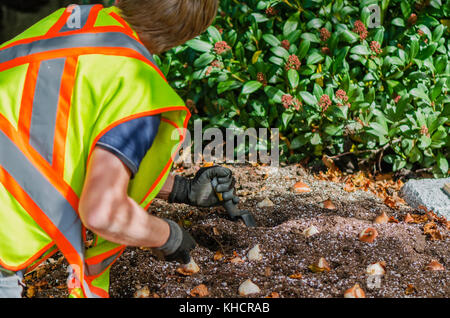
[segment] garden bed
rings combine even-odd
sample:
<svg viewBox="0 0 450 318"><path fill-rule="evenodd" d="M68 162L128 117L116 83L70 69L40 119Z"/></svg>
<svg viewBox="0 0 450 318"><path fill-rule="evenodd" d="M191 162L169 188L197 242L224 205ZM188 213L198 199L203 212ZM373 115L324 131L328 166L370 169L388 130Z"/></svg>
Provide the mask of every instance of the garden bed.
<svg viewBox="0 0 450 318"><path fill-rule="evenodd" d="M237 192L241 198L240 207L250 210L254 214L259 226L255 228L246 228L243 224L230 221L222 208L208 209L197 209L182 205L170 205L159 200L155 201L150 210L154 215L174 219L187 227L199 245L192 254L202 271L190 276L183 276L176 271L180 264L168 263L157 260L148 249L128 248L111 270L111 296L117 298L134 297L137 291L145 296L154 297L193 297L192 289L202 284L207 287L207 297L239 297L238 288L244 280L251 279L262 291L250 297L342 297L346 290L358 283L368 297L450 297L450 278L447 270L450 255L448 229L443 223L435 222L442 238L432 240L430 236L424 234L425 223L407 223L403 221L406 214L425 214L402 205L397 209L393 209L371 193L362 191L347 192L343 184L319 180L299 167L293 165L277 169L258 166L231 167L237 179ZM53 264L48 263L27 278L27 295L33 297L66 297L65 281L67 264L62 260ZM378 285L372 286L365 269L372 263L386 262L386 272ZM375 228L379 235L373 243L365 243L358 239L359 233L369 227ZM316 273L308 268L324 256L330 266L330 270ZM263 257L261 261L248 261L247 252L258 243ZM312 190L308 193L295 193L292 186L299 181L306 183ZM373 224L373 220L383 212L394 218L386 224ZM426 266L435 259L447 269L442 271L425 270ZM307 238L302 231L314 225L320 232ZM335 210L324 209L320 203L329 199L337 206ZM271 207L257 207L258 203L268 198L275 204ZM197 167L182 171L183 175L193 175Z"/></svg>

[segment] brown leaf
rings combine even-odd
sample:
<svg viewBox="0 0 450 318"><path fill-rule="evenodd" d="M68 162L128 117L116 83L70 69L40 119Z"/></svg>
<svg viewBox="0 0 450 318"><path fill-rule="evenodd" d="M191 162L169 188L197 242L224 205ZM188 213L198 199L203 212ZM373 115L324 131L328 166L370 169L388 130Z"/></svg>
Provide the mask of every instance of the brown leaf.
<svg viewBox="0 0 450 318"><path fill-rule="evenodd" d="M34 286L30 286L27 290L26 294L27 298L33 298L35 295L35 288Z"/></svg>
<svg viewBox="0 0 450 318"><path fill-rule="evenodd" d="M392 216L389 218L389 223L399 223L399 221Z"/></svg>
<svg viewBox="0 0 450 318"><path fill-rule="evenodd" d="M272 292L271 294L266 297L267 298L280 298L280 295L276 292Z"/></svg>
<svg viewBox="0 0 450 318"><path fill-rule="evenodd" d="M412 214L411 216L413 219L414 220L413 223L417 224L424 223L428 221L428 216L426 215Z"/></svg>
<svg viewBox="0 0 450 318"><path fill-rule="evenodd" d="M290 274L289 278L296 279L302 279L303 277L301 273L296 273L291 275ZM313 266L312 264L311 266Z"/></svg>
<svg viewBox="0 0 450 318"><path fill-rule="evenodd" d="M356 190L355 186L352 184L353 183L347 182L344 187L344 190L347 192L355 192Z"/></svg>
<svg viewBox="0 0 450 318"><path fill-rule="evenodd" d="M413 284L408 284L406 289L405 290L405 294L408 295L414 294L417 290L416 290L415 286L411 285Z"/></svg>
<svg viewBox="0 0 450 318"><path fill-rule="evenodd" d="M214 260L217 261L219 261L223 259L224 258L225 258L224 254L220 251L217 251L214 256Z"/></svg>
<svg viewBox="0 0 450 318"><path fill-rule="evenodd" d="M443 238L442 234L440 232L437 228L437 225L433 222L428 222L424 227L424 234L429 236L431 241L438 240L442 240Z"/></svg>
<svg viewBox="0 0 450 318"><path fill-rule="evenodd" d="M215 227L213 227L213 234L217 236L221 235L220 234L219 230Z"/></svg>
<svg viewBox="0 0 450 318"><path fill-rule="evenodd" d="M336 165L332 159L326 155L323 155L322 160L322 161L327 168L333 171L338 170L338 169Z"/></svg>
<svg viewBox="0 0 450 318"><path fill-rule="evenodd" d="M200 297L205 297L209 295L209 292L207 287L203 284L200 285L195 287L191 290L190 295L193 297L199 296Z"/></svg>

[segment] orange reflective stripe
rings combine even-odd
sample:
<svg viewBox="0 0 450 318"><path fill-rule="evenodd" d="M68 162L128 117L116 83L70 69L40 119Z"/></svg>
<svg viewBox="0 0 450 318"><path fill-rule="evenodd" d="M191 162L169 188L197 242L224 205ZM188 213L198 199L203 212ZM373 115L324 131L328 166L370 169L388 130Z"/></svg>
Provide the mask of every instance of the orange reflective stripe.
<svg viewBox="0 0 450 318"><path fill-rule="evenodd" d="M29 142L29 133L30 129L34 96L35 92L38 73L40 64L37 62L33 62L29 65L26 76L24 87L22 91L22 98L21 102L19 120L18 125L19 131L22 135L25 141Z"/></svg>
<svg viewBox="0 0 450 318"><path fill-rule="evenodd" d="M46 34L45 36L52 36L58 33L61 28L66 24L68 19L72 13L73 9L73 7L68 7L64 12L59 19L49 30Z"/></svg>
<svg viewBox="0 0 450 318"><path fill-rule="evenodd" d="M110 298L109 293L102 289L92 285L92 280L89 280L87 279L88 286L92 293L102 298Z"/></svg>
<svg viewBox="0 0 450 318"><path fill-rule="evenodd" d="M118 247L108 251L108 252L88 258L86 258L85 263L88 265L93 265L97 264L101 262L105 259L116 254L120 251L127 247L124 245L120 245L122 246L118 246Z"/></svg>
<svg viewBox="0 0 450 318"><path fill-rule="evenodd" d="M83 31L88 32L92 31L94 28L95 23L98 17L99 13L103 8L103 6L99 4L96 5L95 4L91 10L90 14L85 26L84 25Z"/></svg>
<svg viewBox="0 0 450 318"><path fill-rule="evenodd" d="M53 167L62 179L64 175L64 165L65 157L66 141L72 96L73 89L75 84L77 63L78 63L78 56L67 58L64 71L62 78L60 92L60 98L57 115L54 141L53 158Z"/></svg>
<svg viewBox="0 0 450 318"><path fill-rule="evenodd" d="M123 245L113 250L115 252L113 253L108 252L94 257L89 259L86 259L85 261L87 268L87 273L90 273L90 275L86 275L86 279L88 282L93 280L105 273L105 271L109 269L119 258L123 253L125 251L126 247L127 246ZM89 269L90 266L94 266L106 260L114 255L114 259L106 264L98 273L94 274L91 273Z"/></svg>
<svg viewBox="0 0 450 318"><path fill-rule="evenodd" d="M141 40L135 37L133 29L126 23L126 22L121 16L114 12L112 12L108 14L112 17L124 27L124 32L127 34L140 41Z"/></svg>
<svg viewBox="0 0 450 318"><path fill-rule="evenodd" d="M69 185L61 178L56 174L46 160L41 157L39 153L24 140L4 116L0 113L0 130L4 132L5 134L27 158L55 188L70 204L75 211L78 211L79 198Z"/></svg>

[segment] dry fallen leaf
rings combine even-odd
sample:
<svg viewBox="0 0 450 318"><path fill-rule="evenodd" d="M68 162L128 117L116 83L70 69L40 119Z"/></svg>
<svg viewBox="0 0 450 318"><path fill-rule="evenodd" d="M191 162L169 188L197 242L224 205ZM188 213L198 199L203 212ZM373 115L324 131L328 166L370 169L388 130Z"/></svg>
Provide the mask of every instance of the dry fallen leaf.
<svg viewBox="0 0 450 318"><path fill-rule="evenodd" d="M359 234L359 240L368 243L373 243L377 237L378 236L378 232L373 228L368 228L364 230Z"/></svg>
<svg viewBox="0 0 450 318"><path fill-rule="evenodd" d="M405 293L406 295L410 295L416 292L416 290L415 286L411 285L413 284L408 284L406 290L405 288Z"/></svg>
<svg viewBox="0 0 450 318"><path fill-rule="evenodd" d="M358 283L354 285L354 286L344 292L344 297L347 298L365 298L365 293L363 289L362 290Z"/></svg>
<svg viewBox="0 0 450 318"><path fill-rule="evenodd" d="M444 266L437 261L436 260L432 260L425 268L426 270L435 271L441 271L445 270Z"/></svg>
<svg viewBox="0 0 450 318"><path fill-rule="evenodd" d="M215 236L219 236L220 234L219 230L215 227L213 227L213 233Z"/></svg>
<svg viewBox="0 0 450 318"><path fill-rule="evenodd" d="M296 273L291 275L290 274L289 278L296 279L302 279L303 277L301 273Z"/></svg>
<svg viewBox="0 0 450 318"><path fill-rule="evenodd" d="M197 297L195 296L201 297L205 297L209 295L209 292L207 287L203 284L202 284L198 286L197 286L191 290L190 295L193 297Z"/></svg>
<svg viewBox="0 0 450 318"><path fill-rule="evenodd" d="M33 286L31 286L27 289L26 296L27 294L27 298L33 298L35 294L35 287Z"/></svg>
<svg viewBox="0 0 450 318"><path fill-rule="evenodd" d="M226 257L225 256L221 251L220 251L217 251L214 256L214 260L217 261L221 260Z"/></svg>
<svg viewBox="0 0 450 318"><path fill-rule="evenodd" d="M311 191L310 187L306 184L302 182L297 182L294 186L294 192L299 193L306 193L311 192Z"/></svg>
<svg viewBox="0 0 450 318"><path fill-rule="evenodd" d="M394 217L392 216L390 217L388 222L391 223L399 223L399 221Z"/></svg>
<svg viewBox="0 0 450 318"><path fill-rule="evenodd" d="M438 240L442 240L443 238L442 234L440 232L437 228L437 225L433 222L428 222L424 227L424 234L429 236L431 241Z"/></svg>

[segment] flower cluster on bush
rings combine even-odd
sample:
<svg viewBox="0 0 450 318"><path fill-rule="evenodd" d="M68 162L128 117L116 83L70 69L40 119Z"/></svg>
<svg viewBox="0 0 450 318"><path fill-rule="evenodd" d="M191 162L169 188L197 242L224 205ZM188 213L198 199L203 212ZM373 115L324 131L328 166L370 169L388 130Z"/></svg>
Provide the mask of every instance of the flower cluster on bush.
<svg viewBox="0 0 450 318"><path fill-rule="evenodd" d="M450 99L448 92L450 85L450 23L443 18L450 15L450 8L440 5L441 0L431 0L418 7L414 1L400 0L383 1L380 27L370 28L372 13L368 8L376 0L317 0L313 1L291 0L254 0L242 1L222 0L219 14L214 24L206 33L156 59L170 82L183 98L193 101L200 117L211 126L227 128L276 127L280 129L282 158L294 162L319 159L325 154L332 156L347 152L375 170L428 169L436 175L447 175L449 170L448 162L450 145ZM266 148L270 145L260 143L257 147Z"/></svg>

